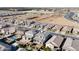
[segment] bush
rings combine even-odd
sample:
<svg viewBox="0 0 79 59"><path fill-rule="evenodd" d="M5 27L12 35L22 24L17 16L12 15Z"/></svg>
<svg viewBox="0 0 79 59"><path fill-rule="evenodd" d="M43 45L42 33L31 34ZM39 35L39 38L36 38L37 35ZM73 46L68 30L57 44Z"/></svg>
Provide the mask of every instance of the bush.
<svg viewBox="0 0 79 59"><path fill-rule="evenodd" d="M45 51L50 51L52 50L48 47L42 46L41 49Z"/></svg>

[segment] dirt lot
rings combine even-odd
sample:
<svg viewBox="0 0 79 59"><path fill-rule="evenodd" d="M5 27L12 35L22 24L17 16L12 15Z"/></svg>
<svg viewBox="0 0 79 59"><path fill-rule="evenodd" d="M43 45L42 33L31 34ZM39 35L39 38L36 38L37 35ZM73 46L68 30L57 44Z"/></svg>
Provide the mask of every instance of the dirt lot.
<svg viewBox="0 0 79 59"><path fill-rule="evenodd" d="M50 17L41 19L40 18L39 16L39 21L37 18L37 22L38 21L46 23L56 24L63 25L73 26L79 28L79 24L77 23L66 19L62 16L54 16Z"/></svg>

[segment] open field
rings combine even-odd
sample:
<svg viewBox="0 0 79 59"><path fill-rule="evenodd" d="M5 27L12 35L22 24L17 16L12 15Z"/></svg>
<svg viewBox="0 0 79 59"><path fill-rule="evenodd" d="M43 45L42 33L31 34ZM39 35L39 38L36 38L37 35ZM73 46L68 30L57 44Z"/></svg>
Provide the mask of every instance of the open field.
<svg viewBox="0 0 79 59"><path fill-rule="evenodd" d="M79 28L79 24L75 22L72 21L70 21L66 19L63 16L52 16L53 17L43 18L43 19L40 19L40 17L36 19L37 21L44 22L44 23L50 23L50 24L68 25L68 26L74 26L74 27ZM40 20L39 20L40 19Z"/></svg>

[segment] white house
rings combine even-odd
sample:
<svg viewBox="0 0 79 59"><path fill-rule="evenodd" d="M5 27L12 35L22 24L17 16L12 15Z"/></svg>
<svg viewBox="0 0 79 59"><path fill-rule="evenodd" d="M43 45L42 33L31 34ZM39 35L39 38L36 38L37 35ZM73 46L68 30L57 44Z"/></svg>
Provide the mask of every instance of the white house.
<svg viewBox="0 0 79 59"><path fill-rule="evenodd" d="M25 36L28 38L33 38L37 32L37 30L30 30L25 32Z"/></svg>

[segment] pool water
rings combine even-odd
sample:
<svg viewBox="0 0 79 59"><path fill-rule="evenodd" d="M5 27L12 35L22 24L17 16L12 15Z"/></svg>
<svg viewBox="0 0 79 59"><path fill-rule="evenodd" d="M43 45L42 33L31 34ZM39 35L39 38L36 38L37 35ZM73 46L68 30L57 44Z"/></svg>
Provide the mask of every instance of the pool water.
<svg viewBox="0 0 79 59"><path fill-rule="evenodd" d="M13 36L9 38L12 38L10 39L16 40L16 36Z"/></svg>

